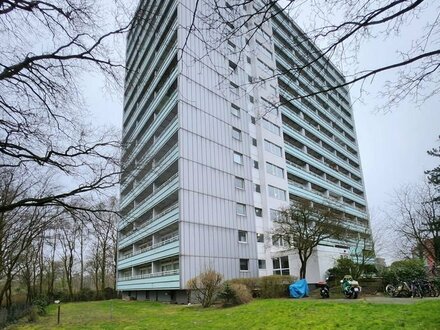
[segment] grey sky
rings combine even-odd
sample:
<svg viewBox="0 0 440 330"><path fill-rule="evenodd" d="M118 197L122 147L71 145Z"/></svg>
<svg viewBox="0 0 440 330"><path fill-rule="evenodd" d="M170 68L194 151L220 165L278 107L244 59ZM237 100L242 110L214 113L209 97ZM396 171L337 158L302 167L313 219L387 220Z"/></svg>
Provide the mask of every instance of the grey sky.
<svg viewBox="0 0 440 330"><path fill-rule="evenodd" d="M373 216L373 226L385 220L377 216L380 210L386 210L394 191L404 184L416 183L423 180L425 170L433 168L439 160L427 155L427 150L439 145L440 124L439 95L432 97L418 108L410 101L401 102L398 107L386 113L376 108L384 104L383 100L378 94L386 80L396 80L396 71L389 71L363 83L362 99L358 99L360 86L352 86L353 109L355 116L356 127L369 208ZM401 37L393 36L386 40L377 38L365 41L359 51L357 67L345 67L346 72L352 72L356 69L369 69L392 63L399 58L396 51L409 45L414 37L424 28L427 17L422 15L422 18L414 19L400 32ZM93 110L94 124L113 125L120 128L122 124L122 95L104 93L101 81L95 77L86 77L85 82L85 89L89 104ZM435 15L436 11L432 11L429 15ZM301 17L297 17L301 26ZM303 17L308 17L306 12Z"/></svg>

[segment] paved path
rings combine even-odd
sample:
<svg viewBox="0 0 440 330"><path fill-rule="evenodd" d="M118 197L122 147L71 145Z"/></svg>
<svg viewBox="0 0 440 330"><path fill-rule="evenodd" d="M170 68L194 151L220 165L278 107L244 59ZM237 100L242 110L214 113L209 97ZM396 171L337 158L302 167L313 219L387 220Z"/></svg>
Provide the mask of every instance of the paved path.
<svg viewBox="0 0 440 330"><path fill-rule="evenodd" d="M343 298L339 299L326 299L321 301L337 302L346 303L353 303L366 302L376 304L413 304L422 301L435 300L440 301L439 297L415 298L393 298L385 296L361 296L357 299L347 299Z"/></svg>

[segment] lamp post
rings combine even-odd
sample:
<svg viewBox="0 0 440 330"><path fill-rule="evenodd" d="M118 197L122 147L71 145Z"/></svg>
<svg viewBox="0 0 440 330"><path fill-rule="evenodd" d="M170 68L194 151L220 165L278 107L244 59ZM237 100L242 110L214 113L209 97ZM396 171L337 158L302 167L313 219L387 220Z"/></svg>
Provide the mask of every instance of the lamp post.
<svg viewBox="0 0 440 330"><path fill-rule="evenodd" d="M61 303L60 305L61 301L59 300L55 300L54 302L57 306L58 307L57 310L57 323L59 326L60 322L60 309Z"/></svg>

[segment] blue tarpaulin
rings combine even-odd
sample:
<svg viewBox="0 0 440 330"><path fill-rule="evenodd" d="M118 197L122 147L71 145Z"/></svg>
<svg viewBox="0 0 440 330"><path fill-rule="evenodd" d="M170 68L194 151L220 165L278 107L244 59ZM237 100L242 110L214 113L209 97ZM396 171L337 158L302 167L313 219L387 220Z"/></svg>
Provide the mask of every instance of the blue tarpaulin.
<svg viewBox="0 0 440 330"><path fill-rule="evenodd" d="M308 292L309 293L307 281L304 279L303 279L291 284L289 287L290 296L293 298L302 298L308 296Z"/></svg>

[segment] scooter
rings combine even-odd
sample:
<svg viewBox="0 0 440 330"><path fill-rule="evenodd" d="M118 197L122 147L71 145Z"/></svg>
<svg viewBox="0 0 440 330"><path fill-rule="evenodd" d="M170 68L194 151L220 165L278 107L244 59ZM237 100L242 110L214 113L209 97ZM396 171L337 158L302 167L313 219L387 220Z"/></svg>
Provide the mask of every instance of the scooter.
<svg viewBox="0 0 440 330"><path fill-rule="evenodd" d="M340 281L342 290L346 298L357 299L361 291L361 287L359 285L358 281L353 280L352 276L350 275L345 275L343 279Z"/></svg>
<svg viewBox="0 0 440 330"><path fill-rule="evenodd" d="M320 288L320 292L321 298L326 299L326 298L330 298L329 287L328 283L328 279L325 280L327 281L322 281L317 283L318 287Z"/></svg>

